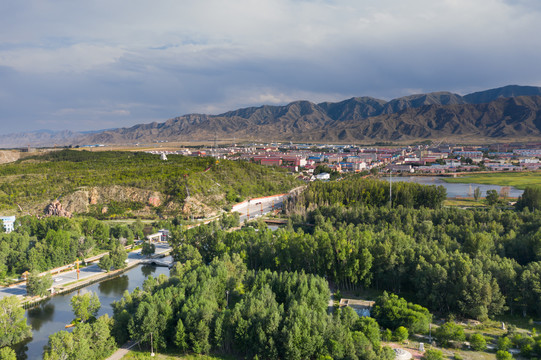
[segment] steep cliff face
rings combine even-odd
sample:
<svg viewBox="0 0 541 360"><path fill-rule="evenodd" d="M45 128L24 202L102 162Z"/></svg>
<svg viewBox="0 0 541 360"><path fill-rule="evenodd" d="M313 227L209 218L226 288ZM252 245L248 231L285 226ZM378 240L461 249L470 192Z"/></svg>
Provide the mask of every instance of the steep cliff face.
<svg viewBox="0 0 541 360"><path fill-rule="evenodd" d="M133 202L143 204L142 208L129 211L136 216L149 216L156 215L157 207L164 205L162 209L164 215L182 215L187 217L202 218L211 217L219 214L221 210L208 204L209 202L213 204L219 203L224 198L224 194L214 195L204 198L198 195L186 198L182 203L169 200L166 195L156 191L144 190L132 187L112 186L108 187L94 187L81 189L68 195L64 196L58 201L52 202L69 214L78 214L89 213L92 209L92 205L96 205L100 213L105 214L109 213L111 209L106 205L112 202L123 203ZM48 212L49 216L53 215L64 216L60 214ZM47 210L51 207L51 203L46 208Z"/></svg>
<svg viewBox="0 0 541 360"><path fill-rule="evenodd" d="M13 162L19 159L20 157L20 152L18 151L0 151L0 164L8 163Z"/></svg>
<svg viewBox="0 0 541 360"><path fill-rule="evenodd" d="M119 202L137 202L145 205L144 212L150 211L152 207L156 207L161 205L165 199L164 195L156 191L144 190L132 187L114 186L108 187L94 187L81 189L62 198L61 201L67 211L74 213L87 213L90 209L90 205L95 205L106 204L112 201Z"/></svg>

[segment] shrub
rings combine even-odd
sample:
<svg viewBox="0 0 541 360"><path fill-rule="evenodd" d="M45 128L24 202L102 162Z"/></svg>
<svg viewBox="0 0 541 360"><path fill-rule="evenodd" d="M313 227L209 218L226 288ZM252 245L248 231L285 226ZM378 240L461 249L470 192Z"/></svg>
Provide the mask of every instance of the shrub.
<svg viewBox="0 0 541 360"><path fill-rule="evenodd" d="M394 335L395 340L401 342L407 339L409 336L408 330L405 327L401 326L395 330L393 335Z"/></svg>
<svg viewBox="0 0 541 360"><path fill-rule="evenodd" d="M392 339L392 333L390 329L387 329L382 332L382 337L383 341L391 341Z"/></svg>
<svg viewBox="0 0 541 360"><path fill-rule="evenodd" d="M477 333L470 335L470 344L473 349L477 351L482 351L486 349L487 348L485 339L482 334Z"/></svg>
<svg viewBox="0 0 541 360"><path fill-rule="evenodd" d="M512 341L506 336L502 336L497 339L497 348L498 350L507 351L511 348L512 344Z"/></svg>
<svg viewBox="0 0 541 360"><path fill-rule="evenodd" d="M435 330L434 334L438 341L442 346L449 346L451 341L460 341L460 342L465 340L465 334L463 328L453 322L447 322Z"/></svg>
<svg viewBox="0 0 541 360"><path fill-rule="evenodd" d="M512 359L512 355L507 351L502 350L498 350L496 354L496 359L499 360L510 360Z"/></svg>
<svg viewBox="0 0 541 360"><path fill-rule="evenodd" d="M433 349L427 349L421 359L424 360L443 360L443 354L441 351Z"/></svg>

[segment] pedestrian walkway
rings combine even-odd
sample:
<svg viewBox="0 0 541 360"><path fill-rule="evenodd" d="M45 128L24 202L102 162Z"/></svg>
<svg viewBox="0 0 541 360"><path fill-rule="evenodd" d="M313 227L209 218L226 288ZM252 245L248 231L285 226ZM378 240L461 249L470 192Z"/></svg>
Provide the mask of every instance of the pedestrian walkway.
<svg viewBox="0 0 541 360"><path fill-rule="evenodd" d="M131 348L138 344L138 342L134 341L130 341L125 344L109 357L105 360L119 360L127 354Z"/></svg>

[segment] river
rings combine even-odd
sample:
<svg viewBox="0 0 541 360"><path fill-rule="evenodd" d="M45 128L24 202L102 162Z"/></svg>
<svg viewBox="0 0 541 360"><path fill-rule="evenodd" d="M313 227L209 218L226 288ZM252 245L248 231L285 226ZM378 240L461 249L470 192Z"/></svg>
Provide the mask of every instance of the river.
<svg viewBox="0 0 541 360"><path fill-rule="evenodd" d="M396 182L402 181L409 182L414 182L426 185L441 185L445 187L447 191L447 198L464 197L473 197L473 192L478 186L481 191L481 197L485 196L487 190L497 190L499 195L502 188L502 186L496 185L489 185L470 183L446 183L441 177L429 176L401 176L397 177L393 177L391 181ZM509 197L517 197L523 194L523 190L517 189L513 187L509 187ZM390 177L382 178L388 181Z"/></svg>
<svg viewBox="0 0 541 360"><path fill-rule="evenodd" d="M65 330L65 325L70 323L74 318L70 302L71 298L78 293L93 292L97 293L100 299L101 305L98 316L106 314L113 315L111 303L122 298L123 293L127 290L131 292L137 287L141 287L145 279L150 275L156 277L162 274L169 275L169 269L165 267L145 266L134 267L118 277L93 284L74 292L62 295L55 296L34 308L27 310L25 314L29 323L32 327L33 338L17 346L16 350L17 354L17 359L24 359L33 360L42 359L43 349L47 343L49 335L61 330Z"/></svg>

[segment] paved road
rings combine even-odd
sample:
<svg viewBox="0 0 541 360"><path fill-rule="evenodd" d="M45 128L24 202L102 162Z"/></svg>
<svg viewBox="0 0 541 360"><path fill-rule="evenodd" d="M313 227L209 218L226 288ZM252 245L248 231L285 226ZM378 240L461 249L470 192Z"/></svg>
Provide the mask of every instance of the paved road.
<svg viewBox="0 0 541 360"><path fill-rule="evenodd" d="M236 211L240 213L240 222L242 223L248 219L253 219L259 217L263 215L271 212L277 209L281 209L283 205L283 201L288 195L283 195L281 196L276 196L260 199L255 199L251 200L247 203L240 206L236 208Z"/></svg>
<svg viewBox="0 0 541 360"><path fill-rule="evenodd" d="M77 274L76 270L71 270L63 273L53 275L53 287L62 286L66 284L71 283L77 280ZM10 287L0 287L0 298L12 295L19 295L23 296L26 295L26 282L18 285ZM88 266L80 268L79 279L82 280L103 272L95 263ZM141 250L139 249L128 253L128 264L132 264L134 262L146 258L140 255ZM167 243L155 243L156 249L156 254L164 253L171 249Z"/></svg>

